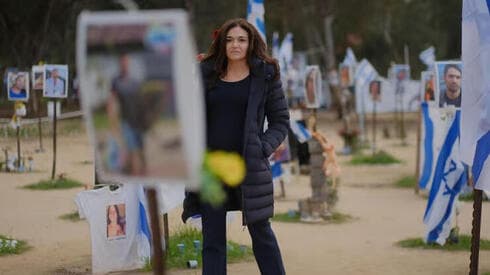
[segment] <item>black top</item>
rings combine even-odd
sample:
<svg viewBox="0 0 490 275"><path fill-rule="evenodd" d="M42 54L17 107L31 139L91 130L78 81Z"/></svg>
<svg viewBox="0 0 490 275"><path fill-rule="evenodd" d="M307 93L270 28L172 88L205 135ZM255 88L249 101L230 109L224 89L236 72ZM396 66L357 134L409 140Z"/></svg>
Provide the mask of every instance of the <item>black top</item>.
<svg viewBox="0 0 490 275"><path fill-rule="evenodd" d="M444 91L441 91L440 99L439 103L439 107L445 107L445 105L453 105L457 108L461 107L461 91L458 97L454 99L449 98L446 93L446 90L442 90Z"/></svg>
<svg viewBox="0 0 490 275"><path fill-rule="evenodd" d="M235 82L226 82L218 79L216 86L208 92L206 97L207 129L207 145L209 150L223 150L236 152L242 155L243 147L244 126L250 86L250 75L242 80Z"/></svg>
<svg viewBox="0 0 490 275"><path fill-rule="evenodd" d="M207 129L207 146L209 150L220 150L236 152L242 155L243 149L244 127L250 87L250 75L245 78L236 82L226 82L218 79L216 86L209 91L206 97ZM223 208L228 211L242 210L242 196L240 187L235 188L224 185L224 189L226 193L227 198Z"/></svg>

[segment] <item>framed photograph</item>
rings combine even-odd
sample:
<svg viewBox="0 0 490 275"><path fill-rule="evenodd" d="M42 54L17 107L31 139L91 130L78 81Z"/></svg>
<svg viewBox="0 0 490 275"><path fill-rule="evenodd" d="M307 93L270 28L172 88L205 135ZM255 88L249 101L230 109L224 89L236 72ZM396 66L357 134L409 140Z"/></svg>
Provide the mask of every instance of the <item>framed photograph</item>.
<svg viewBox="0 0 490 275"><path fill-rule="evenodd" d="M394 80L398 82L402 82L410 79L410 66L405 64L396 64L391 67L389 75L390 76L389 78Z"/></svg>
<svg viewBox="0 0 490 275"><path fill-rule="evenodd" d="M421 102L426 102L431 104L435 104L436 102L435 89L435 79L434 72L432 71L423 71L421 72L420 85L421 87L420 92L420 96Z"/></svg>
<svg viewBox="0 0 490 275"><path fill-rule="evenodd" d="M437 106L441 107L445 107L449 105L453 105L457 108L461 108L461 103L462 91L461 87L462 75L462 65L460 61L443 61L435 63L435 69L436 95Z"/></svg>
<svg viewBox="0 0 490 275"><path fill-rule="evenodd" d="M29 97L29 72L7 72L7 82L8 100L13 101L28 101Z"/></svg>
<svg viewBox="0 0 490 275"><path fill-rule="evenodd" d="M50 65L44 65L44 75L43 92L43 96L47 98L66 98L68 95L68 65L54 65L48 64Z"/></svg>
<svg viewBox="0 0 490 275"><path fill-rule="evenodd" d="M377 80L373 81L371 81L369 85L369 91L370 97L373 102L380 102L381 100L381 81Z"/></svg>
<svg viewBox="0 0 490 275"><path fill-rule="evenodd" d="M44 84L44 66L39 66L35 65L37 66L32 66L31 75L31 79L32 81L31 86L33 90L43 90Z"/></svg>
<svg viewBox="0 0 490 275"><path fill-rule="evenodd" d="M124 12L103 12L83 13L79 19L78 32L77 65L80 76L80 85L82 105L86 117L88 133L95 147L95 162L98 175L103 182L142 183L151 184L157 182L186 184L190 188L197 187L200 181L200 169L205 149L204 134L204 112L203 95L198 65L195 61L194 43L189 30L187 14L182 11L143 11L130 13Z"/></svg>
<svg viewBox="0 0 490 275"><path fill-rule="evenodd" d="M321 73L318 65L306 66L305 77L305 87L304 91L305 103L307 108L320 108L320 95L322 87L322 82Z"/></svg>
<svg viewBox="0 0 490 275"><path fill-rule="evenodd" d="M344 64L340 64L339 66L340 84L341 87L349 87L354 85L354 67L352 66L348 66Z"/></svg>

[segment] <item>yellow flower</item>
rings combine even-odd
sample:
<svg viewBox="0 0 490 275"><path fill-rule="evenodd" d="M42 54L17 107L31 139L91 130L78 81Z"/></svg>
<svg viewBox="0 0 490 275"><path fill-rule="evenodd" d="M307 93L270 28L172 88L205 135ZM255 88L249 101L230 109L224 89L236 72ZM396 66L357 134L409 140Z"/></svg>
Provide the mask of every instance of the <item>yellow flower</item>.
<svg viewBox="0 0 490 275"><path fill-rule="evenodd" d="M239 154L222 151L216 151L212 152L209 152L206 157L206 164L209 168L213 174L214 174L226 184L232 187L239 185L242 181L245 176L246 170L244 161Z"/></svg>

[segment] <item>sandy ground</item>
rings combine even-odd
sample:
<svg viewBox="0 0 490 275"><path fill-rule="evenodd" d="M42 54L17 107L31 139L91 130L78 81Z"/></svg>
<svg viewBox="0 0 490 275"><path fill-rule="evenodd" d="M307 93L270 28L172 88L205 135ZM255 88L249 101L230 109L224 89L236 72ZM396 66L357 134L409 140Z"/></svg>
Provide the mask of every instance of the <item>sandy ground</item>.
<svg viewBox="0 0 490 275"><path fill-rule="evenodd" d="M413 190L393 188L393 182L401 177L414 174L415 169L415 127L409 128L408 146L401 146L398 139L383 139L378 134L379 146L404 161L400 164L372 167L347 165L348 157L339 157L343 169L337 211L353 216L355 220L342 224L294 224L274 222L273 227L277 235L288 274L468 274L469 252L453 252L399 248L395 244L398 240L413 237L422 237L424 233L422 217L426 204L426 200L414 194ZM0 173L0 233L27 241L32 248L21 255L0 257L0 274L89 274L91 265L91 250L88 224L84 221L74 222L61 220L58 216L75 211L74 196L84 188L79 188L63 191L33 191L18 188L24 185L48 178L50 174L52 156L49 141L45 139L45 152L34 155L36 172L21 174ZM93 166L83 162L92 160L92 150L84 131L80 130L60 137L58 145L58 171L90 185L93 180ZM310 193L309 180L306 176L299 176L286 186L287 198L276 200L276 212L285 212L289 209L297 209L297 199L308 197ZM336 133L341 126L330 115L321 117L319 127L340 148L342 143ZM241 243L250 244L250 237L240 224L241 219L238 213L228 229L229 238ZM228 265L229 274L259 274L255 261ZM462 203L459 224L462 232L468 235L471 231L471 203ZM485 203L483 209L482 238L490 239L490 203ZM483 250L480 254L480 271L490 271L490 252ZM170 215L170 225L174 229L181 225L179 217L182 209L175 209ZM37 146L37 141L23 137L22 147L33 151ZM200 274L200 270L171 270L168 274ZM1 137L0 142L2 147L6 144L13 146L14 140Z"/></svg>

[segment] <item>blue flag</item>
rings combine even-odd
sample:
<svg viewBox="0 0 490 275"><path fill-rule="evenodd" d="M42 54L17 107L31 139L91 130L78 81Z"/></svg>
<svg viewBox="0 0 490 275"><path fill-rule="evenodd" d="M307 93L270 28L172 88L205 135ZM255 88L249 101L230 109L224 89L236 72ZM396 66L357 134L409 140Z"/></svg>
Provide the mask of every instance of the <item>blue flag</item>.
<svg viewBox="0 0 490 275"><path fill-rule="evenodd" d="M429 196L426 210L424 216L424 221L427 231L425 239L427 243L437 243L443 246L450 233L454 211L456 201L462 188L466 183L467 176L465 167L461 161L460 157L459 138L460 116L460 111L456 111L454 118L451 124L439 154L437 160Z"/></svg>
<svg viewBox="0 0 490 275"><path fill-rule="evenodd" d="M463 161L472 167L473 176L475 184L475 188L490 192L490 186L490 136L490 65L490 22L490 0L463 0L462 23L462 60L463 64L462 83L462 94L461 111L462 113L461 146L466 149L462 152Z"/></svg>
<svg viewBox="0 0 490 275"><path fill-rule="evenodd" d="M247 21L251 23L258 31L260 35L264 42L265 43L267 44L266 35L264 16L264 0L248 0L247 11Z"/></svg>

